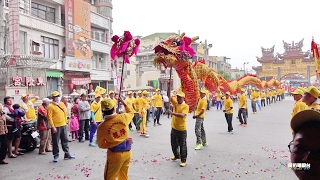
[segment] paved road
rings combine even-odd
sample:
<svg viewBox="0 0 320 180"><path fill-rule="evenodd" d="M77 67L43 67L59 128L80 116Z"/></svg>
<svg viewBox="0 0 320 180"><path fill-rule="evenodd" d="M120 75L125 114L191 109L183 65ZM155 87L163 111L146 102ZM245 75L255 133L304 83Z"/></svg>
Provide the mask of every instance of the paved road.
<svg viewBox="0 0 320 180"><path fill-rule="evenodd" d="M139 137L138 133L133 132L130 136L134 138L132 163L130 167L130 179L135 180L160 179L164 180L171 179L183 180L206 179L224 180L242 179L246 180L269 179L286 179L291 180L296 179L292 171L285 169L279 170L280 163L289 163L289 153L286 147L292 138L289 126L290 116L294 101L289 96L287 99L279 103L264 108L256 114L249 114L248 127L238 126L238 120L234 117L233 124L235 133L232 135L227 133L227 125L222 112L212 109L208 111L205 120L205 128L209 145L198 151L194 150L196 140L194 132L194 121L189 114L188 121L188 158L186 167L179 167L179 162L173 162L168 159L172 156L170 141L170 120L164 115L161 120L162 126L148 127L150 138L145 138ZM0 180L35 180L70 179L74 180L91 179L100 180L102 179L105 160L105 150L89 147L87 143L81 144L73 141L70 145L71 153L76 155L76 160L61 160L57 163L52 163L52 155L40 156L36 151L29 153L15 159L8 159L10 165L0 166Z"/></svg>

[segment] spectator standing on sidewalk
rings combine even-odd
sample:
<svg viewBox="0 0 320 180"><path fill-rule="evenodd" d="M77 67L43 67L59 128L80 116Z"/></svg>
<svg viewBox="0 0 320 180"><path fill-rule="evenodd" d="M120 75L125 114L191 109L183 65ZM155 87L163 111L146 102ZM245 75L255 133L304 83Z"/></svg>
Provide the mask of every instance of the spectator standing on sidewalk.
<svg viewBox="0 0 320 180"><path fill-rule="evenodd" d="M70 159L74 159L75 157L70 154L69 151L68 141L67 126L67 119L66 108L63 102L61 102L60 97L60 93L57 91L53 91L52 96L53 102L49 105L47 110L48 118L47 116L50 125L52 129L52 131L53 155L54 157L53 162L58 162L59 156L59 146L58 144L60 140L61 144L61 145L64 152L64 158L65 160Z"/></svg>
<svg viewBox="0 0 320 180"><path fill-rule="evenodd" d="M80 118L79 129L79 142L84 142L83 137L84 136L83 134L85 131L85 140L89 140L89 127L91 114L90 111L90 105L88 101L87 100L87 95L83 94L81 94L80 97L81 99L79 103L78 104L79 114Z"/></svg>

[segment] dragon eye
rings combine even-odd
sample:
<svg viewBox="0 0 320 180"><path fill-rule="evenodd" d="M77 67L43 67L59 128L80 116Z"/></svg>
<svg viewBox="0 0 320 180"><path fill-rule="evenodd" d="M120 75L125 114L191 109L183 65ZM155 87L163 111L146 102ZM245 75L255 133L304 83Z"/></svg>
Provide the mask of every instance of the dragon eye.
<svg viewBox="0 0 320 180"><path fill-rule="evenodd" d="M179 46L180 44L181 43L175 40L172 42L172 45Z"/></svg>

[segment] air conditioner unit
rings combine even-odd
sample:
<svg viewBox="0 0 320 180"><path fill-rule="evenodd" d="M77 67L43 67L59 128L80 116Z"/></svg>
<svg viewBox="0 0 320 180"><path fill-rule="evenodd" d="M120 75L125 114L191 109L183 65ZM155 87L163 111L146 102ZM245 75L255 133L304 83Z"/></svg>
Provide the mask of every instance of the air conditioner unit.
<svg viewBox="0 0 320 180"><path fill-rule="evenodd" d="M41 47L37 45L32 45L32 52L37 54L41 54Z"/></svg>

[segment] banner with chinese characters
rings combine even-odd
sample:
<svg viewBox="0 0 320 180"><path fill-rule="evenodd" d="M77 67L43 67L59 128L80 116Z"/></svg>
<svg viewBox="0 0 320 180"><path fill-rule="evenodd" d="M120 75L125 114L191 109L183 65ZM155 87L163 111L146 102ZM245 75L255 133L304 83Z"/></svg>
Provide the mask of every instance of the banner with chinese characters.
<svg viewBox="0 0 320 180"><path fill-rule="evenodd" d="M29 76L25 77L19 76L15 76L13 77L12 78L12 85L15 86L25 86L29 87L34 86L44 86L45 84L44 78L42 77L31 77Z"/></svg>
<svg viewBox="0 0 320 180"><path fill-rule="evenodd" d="M91 60L91 19L90 15L91 11L91 5L83 0L65 0L65 15L66 23L65 27L66 29L66 56L69 56L77 58Z"/></svg>
<svg viewBox="0 0 320 180"><path fill-rule="evenodd" d="M75 85L84 85L92 83L91 82L91 78L89 77L87 78L71 78L71 83Z"/></svg>

